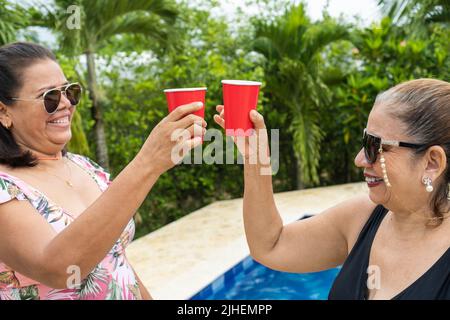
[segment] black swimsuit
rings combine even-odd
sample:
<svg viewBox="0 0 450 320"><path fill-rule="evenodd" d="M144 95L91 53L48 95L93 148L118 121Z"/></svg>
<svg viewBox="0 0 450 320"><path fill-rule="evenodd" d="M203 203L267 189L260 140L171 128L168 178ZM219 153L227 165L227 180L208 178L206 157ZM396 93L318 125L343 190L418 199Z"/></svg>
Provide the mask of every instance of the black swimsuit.
<svg viewBox="0 0 450 320"><path fill-rule="evenodd" d="M328 297L331 300L360 300L367 299L367 282L368 276L367 272L371 247L377 231L388 210L379 204L375 209L361 231L357 240L334 282ZM450 299L450 247L427 271L408 287L393 298L394 299Z"/></svg>

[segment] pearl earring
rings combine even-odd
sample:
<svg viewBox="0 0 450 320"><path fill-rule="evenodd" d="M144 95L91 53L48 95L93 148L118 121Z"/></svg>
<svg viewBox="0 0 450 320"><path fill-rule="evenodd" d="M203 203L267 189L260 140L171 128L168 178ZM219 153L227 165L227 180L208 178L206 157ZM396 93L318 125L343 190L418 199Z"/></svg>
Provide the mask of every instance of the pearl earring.
<svg viewBox="0 0 450 320"><path fill-rule="evenodd" d="M387 187L391 187L391 185L390 183L387 175L386 164L385 157L384 159L382 147L381 146L379 150L380 156L380 158L381 166L383 174L383 179Z"/></svg>
<svg viewBox="0 0 450 320"><path fill-rule="evenodd" d="M434 189L432 185L432 181L431 178L427 177L423 177L422 181L426 186L426 191L429 193L433 192Z"/></svg>

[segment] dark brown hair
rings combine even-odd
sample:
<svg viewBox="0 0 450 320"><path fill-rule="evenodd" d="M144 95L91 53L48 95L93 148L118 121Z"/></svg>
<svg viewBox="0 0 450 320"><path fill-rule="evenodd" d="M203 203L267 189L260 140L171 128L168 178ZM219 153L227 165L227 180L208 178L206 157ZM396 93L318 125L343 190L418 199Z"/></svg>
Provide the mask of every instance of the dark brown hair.
<svg viewBox="0 0 450 320"><path fill-rule="evenodd" d="M417 157L423 156L429 147L437 145L442 147L445 152L447 160L446 167L442 175L438 180L433 182L434 190L430 202L430 207L434 213L432 221L440 223L449 209L450 157L450 83L444 81L433 79L417 79L400 84L379 95L375 103L386 103L400 107L389 108L389 113L406 125L406 134L412 137L414 142L425 145L414 151L413 155Z"/></svg>
<svg viewBox="0 0 450 320"><path fill-rule="evenodd" d="M39 61L49 59L56 61L54 54L46 48L37 44L22 42L11 43L0 47L0 101L7 106L12 106L15 101L11 99L22 88L23 84L22 76L24 70ZM7 129L0 125L0 163L8 165L12 167L23 167L36 165L36 160L29 151L23 151L15 140L10 130Z"/></svg>

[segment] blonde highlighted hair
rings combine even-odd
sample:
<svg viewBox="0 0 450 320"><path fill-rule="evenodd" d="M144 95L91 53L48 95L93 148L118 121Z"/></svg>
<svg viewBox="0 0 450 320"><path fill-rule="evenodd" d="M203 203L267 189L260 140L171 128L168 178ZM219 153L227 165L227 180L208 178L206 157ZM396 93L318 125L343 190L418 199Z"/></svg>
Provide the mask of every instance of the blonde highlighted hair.
<svg viewBox="0 0 450 320"><path fill-rule="evenodd" d="M430 219L439 224L449 210L450 162L450 83L445 81L427 78L404 82L378 95L375 104L391 105L396 107L388 108L388 112L395 118L399 119L406 127L406 133L417 143L425 146L413 151L415 156L419 157L425 154L429 147L437 145L442 147L445 152L447 160L446 167L443 173L438 180L433 182L434 190L430 202L430 207L435 215Z"/></svg>

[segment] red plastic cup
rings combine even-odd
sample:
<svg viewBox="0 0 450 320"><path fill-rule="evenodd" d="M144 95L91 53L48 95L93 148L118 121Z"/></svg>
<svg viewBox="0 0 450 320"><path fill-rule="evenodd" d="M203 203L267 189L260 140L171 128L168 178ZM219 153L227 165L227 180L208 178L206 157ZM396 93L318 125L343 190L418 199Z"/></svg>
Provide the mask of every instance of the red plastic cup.
<svg viewBox="0 0 450 320"><path fill-rule="evenodd" d="M205 99L207 88L203 87L201 88L190 88L168 89L164 90L166 97L168 105L169 113L176 109L177 107L195 102L203 102L203 107L199 110L192 113L194 114L203 118L204 118L205 106Z"/></svg>
<svg viewBox="0 0 450 320"><path fill-rule="evenodd" d="M234 80L222 80L223 90L224 111L225 127L226 135L231 136L247 136L251 135L251 131L254 127L249 115L250 111L256 109L258 101L259 90L261 85L261 82Z"/></svg>
<svg viewBox="0 0 450 320"><path fill-rule="evenodd" d="M169 113L176 109L177 107L195 102L202 102L203 104L202 108L198 111L191 113L198 116L204 119L205 109L205 98L207 89L205 86L200 88L188 88L168 89L164 90L165 95L167 100ZM203 142L203 136L202 138L202 144Z"/></svg>

